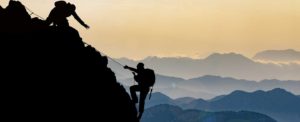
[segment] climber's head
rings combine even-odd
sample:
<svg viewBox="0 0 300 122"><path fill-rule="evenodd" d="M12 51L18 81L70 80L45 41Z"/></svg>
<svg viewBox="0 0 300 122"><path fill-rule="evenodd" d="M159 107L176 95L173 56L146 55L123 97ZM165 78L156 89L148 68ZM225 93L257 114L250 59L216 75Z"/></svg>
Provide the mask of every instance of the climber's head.
<svg viewBox="0 0 300 122"><path fill-rule="evenodd" d="M140 62L139 64L138 62L137 69L138 70L143 70L144 68L144 64Z"/></svg>
<svg viewBox="0 0 300 122"><path fill-rule="evenodd" d="M56 2L55 3L55 7L63 7L67 5L68 4L64 1L58 1Z"/></svg>

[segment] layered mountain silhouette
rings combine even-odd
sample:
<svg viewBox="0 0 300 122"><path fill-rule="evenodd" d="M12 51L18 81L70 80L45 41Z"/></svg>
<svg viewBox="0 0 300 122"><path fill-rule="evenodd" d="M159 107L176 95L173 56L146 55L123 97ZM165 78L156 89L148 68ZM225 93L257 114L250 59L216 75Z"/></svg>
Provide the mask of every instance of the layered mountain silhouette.
<svg viewBox="0 0 300 122"><path fill-rule="evenodd" d="M151 100L146 100L146 108L150 108L155 106L164 104L173 105L182 106L180 105L185 105L199 99L194 98L190 97L185 97L174 99L171 98L164 94L159 92L156 92L152 94ZM204 99L203 101L205 101Z"/></svg>
<svg viewBox="0 0 300 122"><path fill-rule="evenodd" d="M94 47L85 45L81 38L76 30L70 27L51 27L44 24L44 21L37 18L32 19L20 2L15 1L11 1L8 7L0 11L1 59L1 102L3 106L1 108L3 120L18 121L113 121L122 120L128 122L137 122L136 112L135 107L126 91L116 80L115 74L107 66L107 58L103 56Z"/></svg>
<svg viewBox="0 0 300 122"><path fill-rule="evenodd" d="M168 99L168 101L155 102L149 101L147 104L154 106L165 104L178 106L184 109L193 109L209 111L217 112L222 111L251 111L261 113L271 117L276 120L280 122L293 122L300 121L300 97L297 96L283 89L278 88L268 91L264 91L246 92L237 90L227 95L222 95L209 100L200 99L188 98L188 100L179 100L182 99L187 99L185 98L171 99L167 96L161 95L157 98L155 93L152 98ZM166 98L161 97L163 96Z"/></svg>
<svg viewBox="0 0 300 122"><path fill-rule="evenodd" d="M157 82L154 88L154 91L163 93L172 98L189 97L208 99L221 95L228 94L236 90L240 90L244 91L251 92L259 90L271 90L275 88L280 88L285 89L295 94L300 94L300 81L296 80L295 81L291 80L283 81L285 80L278 80L272 79L268 80L256 81L237 79L228 77L224 77L208 75L196 78L186 80L181 78L166 76L160 75L156 75ZM125 80L119 80L124 84L128 85L128 86L133 84L133 80L134 79L130 78Z"/></svg>
<svg viewBox="0 0 300 122"><path fill-rule="evenodd" d="M192 109L190 110L184 110L179 107L171 105L169 105L163 104L165 105L161 105L155 106L146 110L142 119L142 122L276 122L275 120L265 115L253 112L244 111L234 112L229 111L223 112L208 112L197 110Z"/></svg>
<svg viewBox="0 0 300 122"><path fill-rule="evenodd" d="M205 91L212 94L218 95L227 94L232 92L236 90L241 90L250 92L260 90L271 90L275 88L282 88L287 90L290 91L295 94L299 94L300 92L299 88L300 86L300 81L294 81L290 80L284 81L272 79L271 80L253 81L239 79L229 78L231 77L226 77L212 76L209 75L205 76L188 80L177 85L177 87L188 89L196 91L198 90L201 91Z"/></svg>
<svg viewBox="0 0 300 122"><path fill-rule="evenodd" d="M146 103L145 108L149 108L157 105L164 104L174 105L176 104L174 100L167 96L159 92L155 92L157 93L153 93L151 99L152 100L146 99ZM187 103L186 101L183 103Z"/></svg>
<svg viewBox="0 0 300 122"><path fill-rule="evenodd" d="M272 61L287 62L300 61L300 51L297 51L292 49L289 49L285 50L267 50L257 53L253 58L255 59L267 61Z"/></svg>
<svg viewBox="0 0 300 122"><path fill-rule="evenodd" d="M146 63L150 68L156 69L158 74L169 76L174 76L187 79L193 78L206 75L214 75L226 77L232 77L240 79L255 80L273 79L286 80L299 80L300 78L298 74L300 71L300 64L289 64L281 65L269 63L263 63L257 62L251 59L239 54L233 53L222 54L218 53L215 53L203 59L179 58L169 58L149 57L140 61ZM135 61L128 59L123 58L119 60L117 60L124 64L135 64L139 61Z"/></svg>
<svg viewBox="0 0 300 122"><path fill-rule="evenodd" d="M183 97L181 98L174 99L175 104L180 106L181 105L192 102L193 101L197 99L190 97Z"/></svg>
<svg viewBox="0 0 300 122"><path fill-rule="evenodd" d="M151 100L147 99L146 100L146 104L145 108L148 108L153 107L157 105L165 104L172 105L179 105L177 106L185 105L193 101L198 100L198 99L190 97L185 97L174 99L171 98L164 94L159 92L156 92L152 94Z"/></svg>
<svg viewBox="0 0 300 122"><path fill-rule="evenodd" d="M252 111L260 113L265 114L275 119L280 122L285 122L300 121L300 98L295 95L288 92L283 89L274 89L270 91L257 91L250 93L242 91L235 91L228 95L222 96L216 100L210 101L205 101L201 99L196 100L185 104L180 106L186 109L195 109L213 111L239 111L241 110Z"/></svg>

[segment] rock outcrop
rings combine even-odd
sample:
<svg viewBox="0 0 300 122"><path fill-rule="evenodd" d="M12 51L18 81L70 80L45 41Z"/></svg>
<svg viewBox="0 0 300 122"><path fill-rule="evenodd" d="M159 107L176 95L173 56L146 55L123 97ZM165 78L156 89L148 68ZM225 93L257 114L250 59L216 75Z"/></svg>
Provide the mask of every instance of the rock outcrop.
<svg viewBox="0 0 300 122"><path fill-rule="evenodd" d="M1 59L1 98L3 117L12 121L17 120L28 121L87 121L91 120L96 121L106 121L115 122L120 120L128 122L137 122L136 112L134 104L132 103L128 94L123 87L116 80L115 74L107 66L107 58L91 46L85 45L81 38L76 30L70 27L53 27L45 25L43 20L36 18L31 18L22 4L16 1L11 1L8 7L0 10L0 21Z"/></svg>

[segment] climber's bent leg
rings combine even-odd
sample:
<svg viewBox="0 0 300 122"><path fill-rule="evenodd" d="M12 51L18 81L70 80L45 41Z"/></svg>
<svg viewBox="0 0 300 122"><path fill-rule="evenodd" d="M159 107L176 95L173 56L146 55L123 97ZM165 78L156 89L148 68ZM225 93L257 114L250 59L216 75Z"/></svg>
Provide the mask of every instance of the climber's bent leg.
<svg viewBox="0 0 300 122"><path fill-rule="evenodd" d="M138 103L138 99L136 93L136 91L140 91L140 87L137 85L133 85L135 86L131 86L130 89L131 96L132 100L134 103Z"/></svg>
<svg viewBox="0 0 300 122"><path fill-rule="evenodd" d="M140 119L141 118L144 111L145 100L149 91L148 89L145 89L141 91L140 96L139 109L139 113L138 118Z"/></svg>

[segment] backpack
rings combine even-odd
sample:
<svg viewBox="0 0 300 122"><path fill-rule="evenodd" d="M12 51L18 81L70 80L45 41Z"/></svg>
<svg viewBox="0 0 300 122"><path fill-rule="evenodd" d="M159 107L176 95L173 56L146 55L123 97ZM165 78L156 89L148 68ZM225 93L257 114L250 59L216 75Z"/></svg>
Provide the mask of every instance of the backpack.
<svg viewBox="0 0 300 122"><path fill-rule="evenodd" d="M154 70L150 69L145 69L143 73L144 77L144 81L143 84L148 87L153 87L155 83L156 77L155 79L155 74Z"/></svg>

